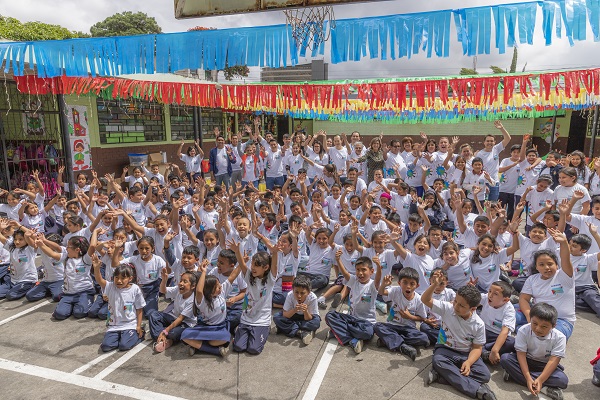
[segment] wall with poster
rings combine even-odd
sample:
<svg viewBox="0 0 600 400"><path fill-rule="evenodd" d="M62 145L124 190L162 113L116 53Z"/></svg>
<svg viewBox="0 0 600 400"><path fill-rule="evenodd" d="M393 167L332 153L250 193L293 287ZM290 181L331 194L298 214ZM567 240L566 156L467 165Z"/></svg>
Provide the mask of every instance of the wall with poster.
<svg viewBox="0 0 600 400"><path fill-rule="evenodd" d="M88 107L83 105L75 105L67 104L67 113L69 136L69 142L71 147L73 171L78 171L92 169L92 165L90 141L90 136L88 120Z"/></svg>

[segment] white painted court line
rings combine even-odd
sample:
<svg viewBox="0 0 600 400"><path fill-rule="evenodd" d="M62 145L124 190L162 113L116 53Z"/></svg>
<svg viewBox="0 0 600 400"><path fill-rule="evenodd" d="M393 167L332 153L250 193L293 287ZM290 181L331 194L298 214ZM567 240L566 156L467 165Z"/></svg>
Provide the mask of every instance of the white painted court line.
<svg viewBox="0 0 600 400"><path fill-rule="evenodd" d="M72 374L80 374L95 365L99 363L105 359L111 356L117 352L117 350L112 350L112 351L105 353L93 360L87 363L73 371Z"/></svg>
<svg viewBox="0 0 600 400"><path fill-rule="evenodd" d="M50 303L48 300L45 300L40 303L14 315L1 321L0 322L0 326L1 326L18 318L44 306Z"/></svg>
<svg viewBox="0 0 600 400"><path fill-rule="evenodd" d="M85 388L107 393L119 395L142 400L185 400L182 398L153 392L128 386L83 376L23 363L16 362L0 358L0 369L28 375Z"/></svg>
<svg viewBox="0 0 600 400"><path fill-rule="evenodd" d="M141 351L151 342L149 339L148 341L144 341L140 343L106 368L96 375L94 379L102 380L103 379Z"/></svg>
<svg viewBox="0 0 600 400"><path fill-rule="evenodd" d="M303 400L314 400L316 397L326 373L327 370L336 350L338 345L337 339L330 339L315 371L303 396Z"/></svg>

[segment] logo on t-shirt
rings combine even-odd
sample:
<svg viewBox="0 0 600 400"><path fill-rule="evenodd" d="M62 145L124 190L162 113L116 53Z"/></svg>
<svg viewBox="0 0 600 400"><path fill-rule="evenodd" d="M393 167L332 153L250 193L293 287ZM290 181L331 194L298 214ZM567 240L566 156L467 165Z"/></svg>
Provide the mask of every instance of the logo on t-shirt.
<svg viewBox="0 0 600 400"><path fill-rule="evenodd" d="M372 300L372 296L369 294L365 294L361 296L361 300L359 301L366 303L370 303Z"/></svg>
<svg viewBox="0 0 600 400"><path fill-rule="evenodd" d="M497 268L498 267L494 264L491 264L488 268L488 272L490 273L495 271Z"/></svg>
<svg viewBox="0 0 600 400"><path fill-rule="evenodd" d="M564 292L563 286L560 284L556 284L551 287L552 294L556 295L559 294L563 294Z"/></svg>
<svg viewBox="0 0 600 400"><path fill-rule="evenodd" d="M133 311L133 302L126 302L123 307L123 311L126 311L124 312L129 313Z"/></svg>
<svg viewBox="0 0 600 400"><path fill-rule="evenodd" d="M587 269L587 265L585 264L581 265L578 265L575 270L575 271L579 273L581 272L585 272Z"/></svg>
<svg viewBox="0 0 600 400"><path fill-rule="evenodd" d="M84 273L85 273L86 269L86 268L85 264L78 264L75 268L75 272L79 274Z"/></svg>

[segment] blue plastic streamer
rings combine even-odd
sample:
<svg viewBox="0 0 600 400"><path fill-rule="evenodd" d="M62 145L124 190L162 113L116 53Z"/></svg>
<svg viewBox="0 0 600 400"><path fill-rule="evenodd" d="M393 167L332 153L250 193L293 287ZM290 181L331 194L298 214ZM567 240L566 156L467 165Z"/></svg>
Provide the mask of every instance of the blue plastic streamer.
<svg viewBox="0 0 600 400"><path fill-rule="evenodd" d="M294 40L290 26L284 25L238 28L137 36L77 39L54 41L0 43L0 61L5 63L4 70L20 76L25 72L25 62L36 64L38 75L42 77L66 76L112 76L122 74L153 73L168 73L187 68L213 70L235 65L279 67L298 64L299 56L317 57L325 54L325 44L321 43L313 49L308 47L308 40L298 44ZM330 57L333 64L350 61L359 61L364 58L396 59L425 53L426 57L449 57L451 40L459 42L465 55L490 54L492 42L501 54L516 44L533 44L537 9L542 8L542 31L546 45L552 44L553 36L561 39L563 32L572 46L575 41L586 40L588 24L596 41L600 41L600 0L543 0L518 3L375 17L338 20L330 35ZM457 29L455 38L451 33L451 24Z"/></svg>

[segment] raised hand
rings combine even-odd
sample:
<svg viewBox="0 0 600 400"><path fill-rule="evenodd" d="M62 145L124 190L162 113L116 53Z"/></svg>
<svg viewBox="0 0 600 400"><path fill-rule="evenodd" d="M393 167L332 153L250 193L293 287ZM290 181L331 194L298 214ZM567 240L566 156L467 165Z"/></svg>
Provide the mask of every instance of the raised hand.
<svg viewBox="0 0 600 400"><path fill-rule="evenodd" d="M556 243L568 243L567 237L566 236L564 233L554 229L550 228L548 228L548 231L553 238Z"/></svg>
<svg viewBox="0 0 600 400"><path fill-rule="evenodd" d="M573 194L573 198L579 200L583 199L585 195L583 191L581 190L575 190Z"/></svg>
<svg viewBox="0 0 600 400"><path fill-rule="evenodd" d="M498 120L494 121L494 127L497 129L502 129L504 128L502 123Z"/></svg>

